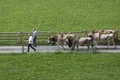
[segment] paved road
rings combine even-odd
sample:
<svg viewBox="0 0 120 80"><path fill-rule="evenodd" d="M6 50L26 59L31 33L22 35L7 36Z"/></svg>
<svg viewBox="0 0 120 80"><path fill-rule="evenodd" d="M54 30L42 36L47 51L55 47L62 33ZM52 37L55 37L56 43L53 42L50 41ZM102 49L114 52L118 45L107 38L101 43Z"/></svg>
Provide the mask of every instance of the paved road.
<svg viewBox="0 0 120 80"><path fill-rule="evenodd" d="M37 46L36 49L37 49L36 52L71 52L70 47L69 49L66 45L65 47L65 50L64 50L60 47L58 51L57 46ZM0 46L0 53L22 53L22 47L20 46ZM120 46L119 44L115 50L113 46L110 46L109 50L108 48L107 50L107 46L97 46L98 50L97 48L96 52L109 52L120 53ZM79 52L91 52L95 52L93 51L92 50L91 48L89 51L87 51L87 47L83 46L80 46L79 48ZM27 46L24 47L24 52L27 52ZM30 48L31 51L29 52L35 52L31 49ZM77 51L72 51L75 52Z"/></svg>

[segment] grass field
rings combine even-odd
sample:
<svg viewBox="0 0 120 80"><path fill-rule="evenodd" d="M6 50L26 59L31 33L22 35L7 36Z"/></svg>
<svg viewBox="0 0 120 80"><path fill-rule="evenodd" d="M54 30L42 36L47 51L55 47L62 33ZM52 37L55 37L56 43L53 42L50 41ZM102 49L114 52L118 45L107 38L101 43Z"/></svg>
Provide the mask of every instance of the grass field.
<svg viewBox="0 0 120 80"><path fill-rule="evenodd" d="M108 53L31 53L27 54L0 54L0 80L119 80L120 78L120 62L119 64L120 58L120 54Z"/></svg>
<svg viewBox="0 0 120 80"><path fill-rule="evenodd" d="M59 31L57 32L66 31L78 31L82 30L101 29L115 29L119 30L120 26L120 0L0 0L0 32L16 32L20 31L27 32L31 32L33 27L36 27L38 31ZM0 52L0 80L118 80L120 79L119 74L120 76L120 54L106 53L89 53L85 52L87 53L40 53L18 54L1 54Z"/></svg>
<svg viewBox="0 0 120 80"><path fill-rule="evenodd" d="M90 30L93 29L119 29L120 25L120 4L120 0L0 0L0 6L1 4L0 11L0 32L12 32L21 31L26 32L31 31L33 27L36 27L38 31L76 31L88 29Z"/></svg>

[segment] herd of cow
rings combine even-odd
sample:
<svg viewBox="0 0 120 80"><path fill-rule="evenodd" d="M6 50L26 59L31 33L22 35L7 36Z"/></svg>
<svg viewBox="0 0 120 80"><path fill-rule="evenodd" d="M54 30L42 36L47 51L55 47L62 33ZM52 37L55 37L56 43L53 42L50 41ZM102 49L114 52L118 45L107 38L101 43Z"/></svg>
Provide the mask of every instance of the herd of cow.
<svg viewBox="0 0 120 80"><path fill-rule="evenodd" d="M73 33L61 33L57 35L56 35L53 33L52 32L48 38L48 42L52 45L57 45L58 49L60 45L61 47L62 45L63 50L64 48L65 50L64 45L69 45L67 46L71 48L71 50L74 50L76 46L77 48L76 50L78 51L79 46L85 46L89 47L86 49L89 50L91 46L92 50L95 50L98 44L101 43L105 43L107 44L107 48L109 48L111 44L112 45L113 45L115 49L116 47L116 41L119 41L118 36L118 31L114 30L93 30L91 31L83 31L83 36L77 35Z"/></svg>

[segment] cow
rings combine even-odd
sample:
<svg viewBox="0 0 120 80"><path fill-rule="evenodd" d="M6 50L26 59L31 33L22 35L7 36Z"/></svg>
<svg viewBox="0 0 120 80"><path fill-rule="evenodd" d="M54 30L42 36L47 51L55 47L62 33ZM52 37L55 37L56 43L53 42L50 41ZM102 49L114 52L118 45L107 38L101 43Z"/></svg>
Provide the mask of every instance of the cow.
<svg viewBox="0 0 120 80"><path fill-rule="evenodd" d="M110 46L110 42L112 42L112 43L116 49L115 38L115 32L114 32L107 30L103 30L105 31L97 30L99 31L92 30L88 35L88 36L92 36L93 38L94 43L95 47L97 46L99 42L107 42L107 48L111 47Z"/></svg>
<svg viewBox="0 0 120 80"><path fill-rule="evenodd" d="M72 33L68 33L64 34L66 33L62 33L58 35L57 38L57 46L59 49L60 44L65 51L64 45L68 45L69 48L71 46L67 44L69 44L68 38L69 39L70 37L74 37L74 34Z"/></svg>
<svg viewBox="0 0 120 80"><path fill-rule="evenodd" d="M107 34L112 33L114 34L114 38L115 42L119 42L120 40L118 38L118 31L116 30L102 30L98 32L105 33L109 33Z"/></svg>
<svg viewBox="0 0 120 80"><path fill-rule="evenodd" d="M57 37L54 32L51 32L48 38L48 43L52 45L52 46L56 45L57 39Z"/></svg>
<svg viewBox="0 0 120 80"><path fill-rule="evenodd" d="M71 52L72 51L73 51L76 45L77 47L77 52L80 45L81 46L87 46L88 47L87 50L91 49L90 48L91 45L93 52L95 49L93 43L93 38L91 36L81 37L79 38L75 36L72 40Z"/></svg>

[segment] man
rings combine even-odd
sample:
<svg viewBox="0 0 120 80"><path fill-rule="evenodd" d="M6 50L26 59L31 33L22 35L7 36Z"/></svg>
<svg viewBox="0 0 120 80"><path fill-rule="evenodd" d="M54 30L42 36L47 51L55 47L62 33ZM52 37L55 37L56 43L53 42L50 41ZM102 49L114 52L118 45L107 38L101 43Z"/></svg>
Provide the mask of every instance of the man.
<svg viewBox="0 0 120 80"><path fill-rule="evenodd" d="M33 28L33 37L34 35L33 39L33 43L34 47L37 47L36 42L37 36L37 32L35 28Z"/></svg>
<svg viewBox="0 0 120 80"><path fill-rule="evenodd" d="M29 32L29 36L28 45L28 53L30 50L30 46L34 51L35 53L36 49L32 46L33 42L32 34L30 33Z"/></svg>

